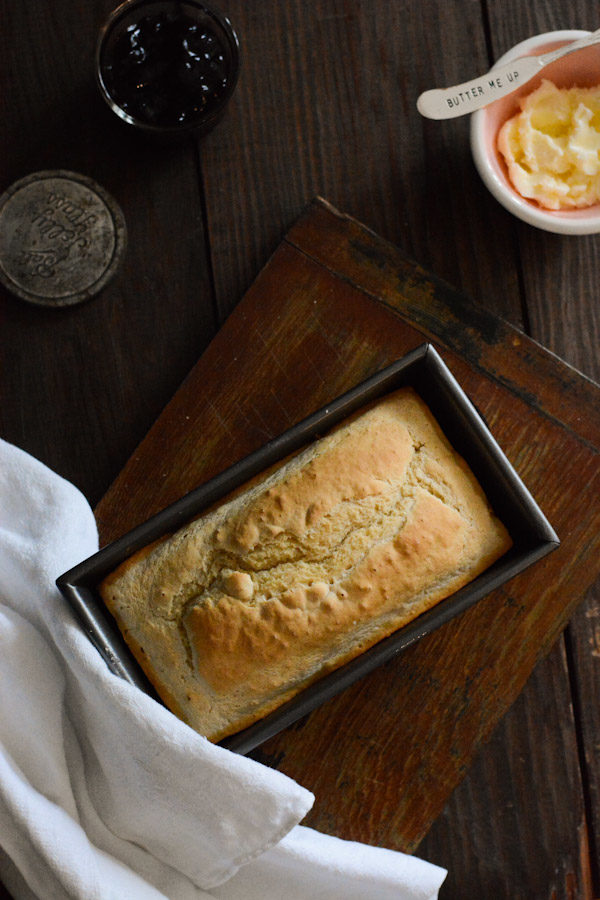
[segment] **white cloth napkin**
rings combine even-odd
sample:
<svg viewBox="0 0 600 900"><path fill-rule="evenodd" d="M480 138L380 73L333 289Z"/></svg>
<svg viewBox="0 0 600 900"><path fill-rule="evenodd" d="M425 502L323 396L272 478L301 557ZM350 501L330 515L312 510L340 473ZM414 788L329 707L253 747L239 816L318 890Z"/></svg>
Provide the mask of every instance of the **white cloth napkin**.
<svg viewBox="0 0 600 900"><path fill-rule="evenodd" d="M336 839L298 825L314 801L312 794L281 773L211 744L142 692L112 674L77 624L54 584L56 577L97 550L97 532L91 508L78 490L34 458L0 440L0 877L16 898L103 900L196 900L210 896L222 900L388 900L430 900L437 895L446 870L401 853Z"/></svg>

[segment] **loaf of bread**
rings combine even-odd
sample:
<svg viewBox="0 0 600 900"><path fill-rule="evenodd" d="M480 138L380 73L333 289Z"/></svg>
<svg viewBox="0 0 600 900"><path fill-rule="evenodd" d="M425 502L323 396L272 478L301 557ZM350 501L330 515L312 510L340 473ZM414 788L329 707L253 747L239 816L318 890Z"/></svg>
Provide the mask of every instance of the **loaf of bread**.
<svg viewBox="0 0 600 900"><path fill-rule="evenodd" d="M135 655L167 706L204 736L216 741L258 720L324 674L342 665L474 579L512 544L504 525L495 517L482 490L466 463L452 448L425 404L411 388L402 388L342 423L326 436L253 481L221 505L130 558L101 583L101 593Z"/></svg>

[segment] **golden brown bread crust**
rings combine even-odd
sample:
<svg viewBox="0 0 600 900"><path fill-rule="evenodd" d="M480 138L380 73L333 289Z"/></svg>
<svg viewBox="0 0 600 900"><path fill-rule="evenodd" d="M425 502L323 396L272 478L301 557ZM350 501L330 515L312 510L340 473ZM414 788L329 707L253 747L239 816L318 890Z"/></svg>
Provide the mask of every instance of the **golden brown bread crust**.
<svg viewBox="0 0 600 900"><path fill-rule="evenodd" d="M178 532L133 556L102 582L101 592L144 670L167 705L199 732L216 741L258 720L329 670L337 668L472 580L508 549L512 540L490 508L480 486L462 458L454 452L425 404L409 387L393 393L277 467Z"/></svg>

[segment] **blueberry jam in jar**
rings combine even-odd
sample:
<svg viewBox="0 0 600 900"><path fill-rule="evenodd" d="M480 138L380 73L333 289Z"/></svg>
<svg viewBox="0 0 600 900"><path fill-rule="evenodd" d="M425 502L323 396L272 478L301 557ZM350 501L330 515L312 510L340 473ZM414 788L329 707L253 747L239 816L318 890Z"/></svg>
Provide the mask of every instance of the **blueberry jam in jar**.
<svg viewBox="0 0 600 900"><path fill-rule="evenodd" d="M189 128L216 120L233 90L237 76L238 54L237 39L227 20L200 4L192 2L154 2L150 0L134 0L117 9L113 23L108 25L101 41L98 57L98 71L100 86L110 106L126 121L151 130L173 130Z"/></svg>

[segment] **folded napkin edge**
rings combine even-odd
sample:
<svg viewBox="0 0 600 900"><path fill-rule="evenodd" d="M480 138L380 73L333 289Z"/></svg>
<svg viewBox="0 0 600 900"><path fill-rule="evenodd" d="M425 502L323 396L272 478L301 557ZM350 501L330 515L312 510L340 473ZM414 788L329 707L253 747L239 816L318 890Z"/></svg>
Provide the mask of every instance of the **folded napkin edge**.
<svg viewBox="0 0 600 900"><path fill-rule="evenodd" d="M209 890L220 886L228 881L241 869L246 865L258 858L277 845L299 824L314 805L315 797L311 792L303 788L309 802L307 807L300 819L294 816L295 821L291 824L284 825L259 847L235 860L230 863L225 873L212 879L208 880L202 884L202 889Z"/></svg>

